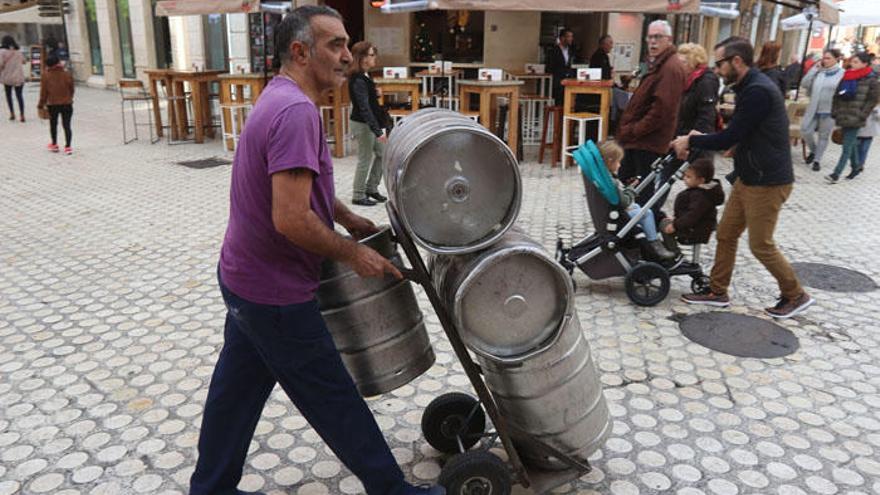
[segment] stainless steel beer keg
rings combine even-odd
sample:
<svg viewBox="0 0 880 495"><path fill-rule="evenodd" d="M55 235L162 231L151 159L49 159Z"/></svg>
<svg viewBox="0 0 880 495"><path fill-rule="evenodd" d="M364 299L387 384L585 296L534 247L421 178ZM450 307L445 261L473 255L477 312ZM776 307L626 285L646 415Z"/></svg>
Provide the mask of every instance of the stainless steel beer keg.
<svg viewBox="0 0 880 495"><path fill-rule="evenodd" d="M384 158L386 184L390 198L399 215L402 225L419 245L434 253L457 254L476 251L492 244L500 238L515 221L521 202L521 181L516 158L506 144L483 127L459 113L441 109L423 109L403 119L390 135Z"/></svg>
<svg viewBox="0 0 880 495"><path fill-rule="evenodd" d="M480 252L463 255L436 255L431 258L431 273L434 284L450 312L462 338L471 350L484 356L505 358L529 352L546 345L559 330L565 315L569 313L573 289L568 273L547 254L541 246L517 230L512 230L491 247Z"/></svg>
<svg viewBox="0 0 880 495"><path fill-rule="evenodd" d="M346 265L328 259L322 266L322 278L317 295L320 309L344 363L363 396L370 396L385 393L412 381L433 365L435 357L411 283L405 280L397 280L390 276L382 278L361 278ZM361 241L387 258L400 261L389 227Z"/></svg>
<svg viewBox="0 0 880 495"><path fill-rule="evenodd" d="M511 424L566 454L583 461L604 444L611 431L609 411L591 355L589 346L584 336L576 312L566 316L566 321L552 345L535 354L506 360L492 359L478 355L488 387L492 392L501 414ZM534 467L553 470L570 467L526 442L517 442L519 452L525 462Z"/></svg>

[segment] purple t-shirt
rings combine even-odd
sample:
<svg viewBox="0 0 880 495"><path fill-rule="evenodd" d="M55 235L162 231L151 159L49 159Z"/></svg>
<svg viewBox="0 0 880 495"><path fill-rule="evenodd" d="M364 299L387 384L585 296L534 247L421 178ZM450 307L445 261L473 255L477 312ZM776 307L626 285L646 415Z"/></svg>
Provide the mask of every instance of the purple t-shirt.
<svg viewBox="0 0 880 495"><path fill-rule="evenodd" d="M332 161L324 137L318 108L292 80L276 76L266 87L249 115L236 151L232 172L229 221L220 255L220 274L224 284L236 295L254 303L272 305L289 305L313 300L320 278L321 256L294 245L274 228L272 220L272 197L271 174L301 167L315 172L310 201L311 208L329 228L333 229L333 206L335 197Z"/></svg>

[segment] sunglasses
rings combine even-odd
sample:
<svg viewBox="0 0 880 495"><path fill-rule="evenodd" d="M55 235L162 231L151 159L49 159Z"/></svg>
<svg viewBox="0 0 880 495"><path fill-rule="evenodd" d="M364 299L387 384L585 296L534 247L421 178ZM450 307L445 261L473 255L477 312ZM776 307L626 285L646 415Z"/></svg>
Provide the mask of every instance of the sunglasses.
<svg viewBox="0 0 880 495"><path fill-rule="evenodd" d="M735 56L731 56L729 57L725 57L715 62L715 67L720 69L723 64L733 59L734 57Z"/></svg>

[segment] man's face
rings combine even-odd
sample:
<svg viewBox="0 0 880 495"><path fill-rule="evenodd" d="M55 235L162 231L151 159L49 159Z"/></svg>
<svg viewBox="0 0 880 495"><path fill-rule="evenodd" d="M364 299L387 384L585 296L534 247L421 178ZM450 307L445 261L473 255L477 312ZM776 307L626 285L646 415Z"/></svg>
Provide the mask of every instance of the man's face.
<svg viewBox="0 0 880 495"><path fill-rule="evenodd" d="M737 81L737 74L730 58L725 57L725 52L723 47L715 50L715 61L716 59L715 70L716 74L724 80L725 84L730 84Z"/></svg>
<svg viewBox="0 0 880 495"><path fill-rule="evenodd" d="M602 44L603 49L606 53L610 53L613 48L613 39L610 37L606 37Z"/></svg>
<svg viewBox="0 0 880 495"><path fill-rule="evenodd" d="M317 16L311 19L311 26L315 47L309 47L309 56L307 62L307 72L311 73L321 91L338 87L344 83L346 78L346 69L352 61L352 56L347 46L349 39L342 22L338 19L330 16Z"/></svg>
<svg viewBox="0 0 880 495"><path fill-rule="evenodd" d="M573 44L574 36L572 32L566 31L560 38L560 42L562 46L567 47L572 45Z"/></svg>
<svg viewBox="0 0 880 495"><path fill-rule="evenodd" d="M648 31L647 38L649 53L650 57L655 57L671 46L672 43L671 36L667 35L663 26L650 26Z"/></svg>

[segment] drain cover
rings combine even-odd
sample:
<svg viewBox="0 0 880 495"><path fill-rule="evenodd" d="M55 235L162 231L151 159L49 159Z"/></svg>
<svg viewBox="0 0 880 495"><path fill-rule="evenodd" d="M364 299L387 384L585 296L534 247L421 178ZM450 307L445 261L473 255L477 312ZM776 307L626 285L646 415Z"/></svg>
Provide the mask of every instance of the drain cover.
<svg viewBox="0 0 880 495"><path fill-rule="evenodd" d="M751 316L722 312L706 312L688 315L681 315L676 318L683 334L692 341L713 350L738 357L769 358L781 357L794 353L799 347L798 339L792 332L770 321Z"/></svg>
<svg viewBox="0 0 880 495"><path fill-rule="evenodd" d="M834 292L868 292L876 290L878 286L870 277L860 272L836 266L818 263L794 262L792 266L803 284L813 288Z"/></svg>
<svg viewBox="0 0 880 495"><path fill-rule="evenodd" d="M217 157L212 157L210 158L175 162L178 164L189 168L200 169L211 168L224 165L227 165L231 163L229 160Z"/></svg>

